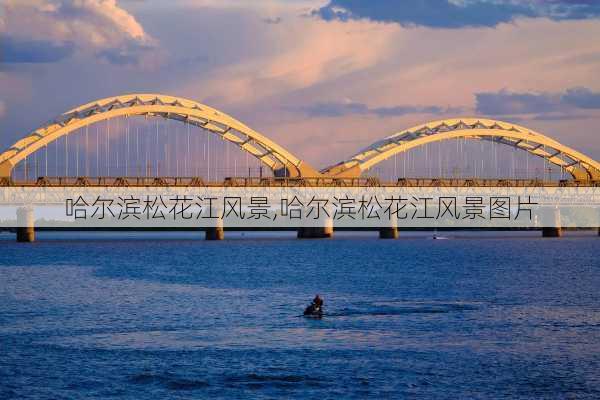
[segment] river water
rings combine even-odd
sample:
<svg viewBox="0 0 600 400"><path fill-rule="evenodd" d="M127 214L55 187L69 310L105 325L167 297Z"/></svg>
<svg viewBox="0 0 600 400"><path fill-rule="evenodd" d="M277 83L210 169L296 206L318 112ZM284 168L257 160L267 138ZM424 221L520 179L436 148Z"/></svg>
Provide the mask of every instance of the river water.
<svg viewBox="0 0 600 400"><path fill-rule="evenodd" d="M145 398L208 398L212 399L285 398L313 399L382 398L600 398L600 237L590 233L572 233L560 239L542 239L539 233L447 233L448 240L432 240L427 233L404 233L400 240L379 240L371 233L337 234L334 240L296 240L291 233L228 233L226 242L203 242L201 233L39 233L36 244L15 244L13 234L0 234L0 399ZM320 321L298 316L316 292L324 296L326 316Z"/></svg>

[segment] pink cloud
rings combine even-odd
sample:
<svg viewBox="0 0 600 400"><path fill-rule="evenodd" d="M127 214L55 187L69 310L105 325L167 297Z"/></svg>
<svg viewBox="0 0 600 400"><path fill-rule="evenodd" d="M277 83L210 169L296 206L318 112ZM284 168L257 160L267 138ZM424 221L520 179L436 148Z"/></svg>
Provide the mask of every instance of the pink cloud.
<svg viewBox="0 0 600 400"><path fill-rule="evenodd" d="M49 0L7 0L4 4L4 15L1 19L0 32L23 46L28 43L48 43L74 47L83 52L91 52L108 56L113 55L112 61L125 61L124 56L131 56L133 52L147 48L153 48L156 44L156 40L146 33L144 29L134 16L117 4L116 0L80 0L68 2L57 2Z"/></svg>
<svg viewBox="0 0 600 400"><path fill-rule="evenodd" d="M585 39L600 36L600 24L595 21L579 21L521 20L513 24L502 24L496 29L437 30L424 28L406 28L362 21L323 24L301 18L291 22L285 19L275 27L257 24L256 29L274 30L274 34L261 36L266 47L275 47L281 50L259 60L249 60L224 69L195 85L194 93L214 100L235 115L238 111L250 125L273 137L319 166L327 162L331 157L350 154L358 147L399 130L438 117L417 112L408 115L383 117L366 113L325 118L310 118L292 110L330 101L335 103L352 102L364 104L371 109L401 106L434 105L444 109L463 109L466 115L475 114L475 94L482 91L496 91L506 88L516 91L562 91L569 87L583 86L598 90L597 73L600 61L592 56L600 53L600 42ZM563 124L557 124L550 134L563 138L570 133ZM529 125L546 129L548 124L532 120ZM585 64L576 60L586 56ZM591 124L594 119L589 119L581 124Z"/></svg>

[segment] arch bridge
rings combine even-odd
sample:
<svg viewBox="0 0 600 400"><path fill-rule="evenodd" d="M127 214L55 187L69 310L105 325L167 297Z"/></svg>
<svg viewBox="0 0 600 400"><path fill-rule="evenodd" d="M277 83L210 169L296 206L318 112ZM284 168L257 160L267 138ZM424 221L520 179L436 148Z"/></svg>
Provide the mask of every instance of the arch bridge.
<svg viewBox="0 0 600 400"><path fill-rule="evenodd" d="M361 150L346 160L332 165L319 171L267 137L221 111L188 99L157 94L131 94L97 100L65 112L53 121L37 129L18 141L0 155L0 179L10 182L11 173L17 164L41 148L74 131L98 122L124 116L157 116L197 126L233 144L254 157L273 171L275 177L306 179L311 178L331 180L357 178L374 166L395 155L431 143L460 138L483 140L505 145L544 159L568 172L577 181L600 181L600 163L581 153L560 143L549 137L521 126L495 120L470 118L450 119L431 122L413 127L384 138Z"/></svg>
<svg viewBox="0 0 600 400"><path fill-rule="evenodd" d="M329 176L344 177L352 177L359 176L370 168L399 153L405 152L414 148L436 142L460 138L475 139L489 141L512 147L516 150L521 150L535 156L540 157L570 173L574 179L583 181L594 180L600 180L600 164L589 157L546 136L518 125L510 124L505 122L487 119L464 118L435 121L413 127L384 138L361 150L346 160L324 169L320 172Z"/></svg>
<svg viewBox="0 0 600 400"><path fill-rule="evenodd" d="M276 176L291 177L318 175L318 173L291 153L268 138L228 115L211 107L184 98L155 94L131 94L102 99L81 106L66 112L48 124L37 129L14 144L0 156L0 177L9 177L13 168L28 156L48 144L81 128L101 121L123 116L159 116L167 119L176 120L202 128L237 146L255 157L272 170Z"/></svg>

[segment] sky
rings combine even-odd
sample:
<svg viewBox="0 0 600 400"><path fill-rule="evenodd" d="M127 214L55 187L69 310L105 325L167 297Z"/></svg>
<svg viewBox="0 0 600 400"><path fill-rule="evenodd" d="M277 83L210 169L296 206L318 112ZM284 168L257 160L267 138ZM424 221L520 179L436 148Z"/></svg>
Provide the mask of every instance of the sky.
<svg viewBox="0 0 600 400"><path fill-rule="evenodd" d="M96 99L133 92L165 94L189 98L224 111L272 139L315 166L324 167L381 138L423 122L447 118L477 116L513 122L545 134L592 157L600 158L600 2L591 0L415 0L411 1L355 0L0 0L0 147L5 148L66 110Z"/></svg>

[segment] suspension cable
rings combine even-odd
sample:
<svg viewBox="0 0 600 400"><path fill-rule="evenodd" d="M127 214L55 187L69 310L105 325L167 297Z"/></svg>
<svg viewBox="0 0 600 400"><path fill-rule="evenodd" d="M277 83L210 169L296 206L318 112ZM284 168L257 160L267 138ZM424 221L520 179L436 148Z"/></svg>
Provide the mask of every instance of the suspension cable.
<svg viewBox="0 0 600 400"><path fill-rule="evenodd" d="M226 177L226 175L230 174L229 169L230 164L229 163L229 149L228 142L226 141L224 136L222 136L224 142L223 142L225 146L226 159L225 166L226 169L224 173Z"/></svg>
<svg viewBox="0 0 600 400"><path fill-rule="evenodd" d="M68 155L68 132L65 136L65 178L68 177L68 160L69 162Z"/></svg>
<svg viewBox="0 0 600 400"><path fill-rule="evenodd" d="M547 166L546 159L547 158L543 157L543 171L542 180L545 180L546 178L546 170ZM544 144L544 153L547 153L546 147Z"/></svg>
<svg viewBox="0 0 600 400"><path fill-rule="evenodd" d="M116 153L116 161L115 166L116 170L116 174L119 175L119 151L120 143L117 142L115 153ZM117 134L117 138L120 133L119 128L119 118L115 118L116 126L115 133Z"/></svg>
<svg viewBox="0 0 600 400"><path fill-rule="evenodd" d="M207 153L206 151L207 157L207 179L210 183L210 133L207 133Z"/></svg>
<svg viewBox="0 0 600 400"><path fill-rule="evenodd" d="M249 155L248 151L245 151L245 156L246 170L248 170L248 177L252 176L251 175L250 173L249 160Z"/></svg>
<svg viewBox="0 0 600 400"><path fill-rule="evenodd" d="M528 180L530 176L529 169L529 154L527 153L525 158L526 162L526 177ZM526 145L529 146L528 140L527 142L526 140Z"/></svg>
<svg viewBox="0 0 600 400"><path fill-rule="evenodd" d="M513 179L516 179L515 159L515 152L513 151L511 151L511 155L512 161L511 160L512 170L512 175Z"/></svg>
<svg viewBox="0 0 600 400"><path fill-rule="evenodd" d="M79 140L77 140L75 141L76 151L76 177L79 177ZM76 138L79 139L79 136Z"/></svg>
<svg viewBox="0 0 600 400"><path fill-rule="evenodd" d="M442 178L442 163L441 146L441 142L438 142L438 146L437 144L438 150L438 155L439 173L439 177Z"/></svg>
<svg viewBox="0 0 600 400"><path fill-rule="evenodd" d="M163 169L162 174L168 176L170 175L169 170L169 150L168 152L169 146L169 140L168 129L169 121L168 119L164 121L163 128L163 143L164 141L163 150L163 154L164 152L163 159Z"/></svg>
<svg viewBox="0 0 600 400"><path fill-rule="evenodd" d="M137 174L138 176L142 176L142 171L140 170L139 159L139 123L136 123L136 159L135 166L136 164Z"/></svg>
<svg viewBox="0 0 600 400"><path fill-rule="evenodd" d="M89 156L88 158L89 150L89 125L86 125L85 147L85 173L86 176L89 176Z"/></svg>
<svg viewBox="0 0 600 400"><path fill-rule="evenodd" d="M157 116L156 125L156 140L155 159L155 172L156 170L155 176L158 177L159 172L158 167L159 169L158 162L158 147L159 133L159 129L158 118Z"/></svg>
<svg viewBox="0 0 600 400"><path fill-rule="evenodd" d="M38 172L38 163L37 156L37 152L38 151L34 152L34 179L38 177L39 177Z"/></svg>
<svg viewBox="0 0 600 400"><path fill-rule="evenodd" d="M195 153L199 155L200 141L202 141L202 144L204 153L204 161L205 159L205 149L206 145L204 141L204 137L199 134L197 135L193 135L195 136L194 140L195 144ZM195 164L194 162L195 168L195 177L199 177L199 165L198 159L197 161L195 157ZM201 133L204 133L203 129L202 131L201 129Z"/></svg>
<svg viewBox="0 0 600 400"><path fill-rule="evenodd" d="M494 168L496 176L498 176L498 172L497 155L497 144L495 139L492 139L492 146L494 154Z"/></svg>
<svg viewBox="0 0 600 400"><path fill-rule="evenodd" d="M129 123L129 119L127 115L125 116L126 120L126 146L125 167L125 175L127 178L128 174L128 166L129 162L128 161L130 152L129 133L130 124Z"/></svg>
<svg viewBox="0 0 600 400"><path fill-rule="evenodd" d="M186 120L187 135L187 139L186 156L184 160L184 163L185 175L189 175L188 165L187 167L190 151L190 129L189 116L187 122Z"/></svg>
<svg viewBox="0 0 600 400"><path fill-rule="evenodd" d="M96 154L95 152L96 158L96 176L98 176L100 175L99 168L99 159L100 155L99 144L99 123L96 127Z"/></svg>
<svg viewBox="0 0 600 400"><path fill-rule="evenodd" d="M150 165L149 156L150 149L149 148L149 143L151 139L150 136L151 132L149 127L150 123L146 118L145 128L146 126L146 130L148 133L144 135L144 139L145 161L145 167L144 165L145 172L145 176L148 177L151 175L152 170Z"/></svg>
<svg viewBox="0 0 600 400"><path fill-rule="evenodd" d="M110 119L108 119L107 122L107 131L106 148L107 176L110 176Z"/></svg>

